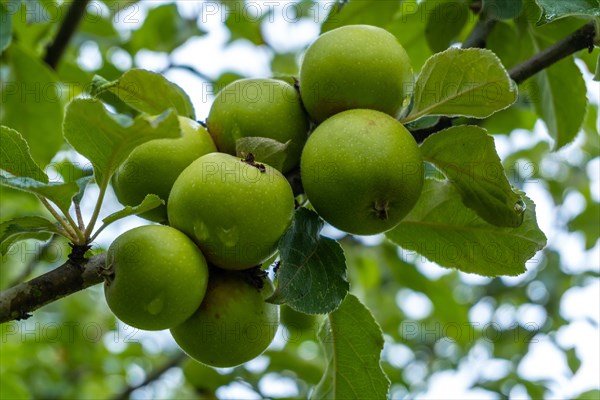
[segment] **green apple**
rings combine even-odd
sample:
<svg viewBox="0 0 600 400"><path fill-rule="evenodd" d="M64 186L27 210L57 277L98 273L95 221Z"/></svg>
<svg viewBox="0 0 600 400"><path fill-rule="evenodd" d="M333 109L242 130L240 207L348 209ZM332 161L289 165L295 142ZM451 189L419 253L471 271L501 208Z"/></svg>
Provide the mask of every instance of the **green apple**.
<svg viewBox="0 0 600 400"><path fill-rule="evenodd" d="M170 328L181 323L192 315L201 303L205 295L208 279L208 267L204 257L194 242L181 232L168 226L150 225L135 228L124 233L114 240L107 252L107 267L114 273L107 278L104 286L107 303L114 314L122 321L136 328L148 330L160 330Z"/></svg>
<svg viewBox="0 0 600 400"><path fill-rule="evenodd" d="M183 374L187 381L194 389L199 399L216 399L215 392L220 386L225 386L231 382L231 378L226 375L223 375L214 368L198 362L194 359L188 358L182 365Z"/></svg>
<svg viewBox="0 0 600 400"><path fill-rule="evenodd" d="M241 270L258 265L274 254L279 240L290 224L293 216L294 208L294 197L290 185L281 173L268 165L246 161L232 155L221 153L213 153L201 157L184 170L174 183L167 205L170 225L184 232L196 242L209 262L221 268Z"/></svg>
<svg viewBox="0 0 600 400"><path fill-rule="evenodd" d="M198 123L188 118L179 117L180 126L183 133L182 137L174 139L158 139L147 142L137 147L123 164L118 168L113 177L113 188L118 199L123 205L134 206L140 204L147 194L155 194L165 201L167 201L171 188L179 174L193 161L205 154L217 151L215 145L207 131ZM167 218L166 206L161 206L140 215L142 217L155 222L165 222Z"/></svg>
<svg viewBox="0 0 600 400"><path fill-rule="evenodd" d="M261 278L263 288L258 288L245 272L214 269L211 273L205 298L196 312L187 320L178 326L171 328L171 333L177 343L189 356L202 363L216 367L232 367L251 360L261 354L273 340L279 324L279 306L264 301L273 293L273 286L269 278Z"/></svg>
<svg viewBox="0 0 600 400"><path fill-rule="evenodd" d="M289 142L282 172L287 172L298 164L302 148L306 140L309 128L309 122L302 107L299 94L293 86L281 80L269 79L241 79L233 82L225 87L218 93L210 110L207 122L208 129L214 140L219 151L236 155L236 141L243 137L266 137L282 143Z"/></svg>
<svg viewBox="0 0 600 400"><path fill-rule="evenodd" d="M307 142L301 158L301 176L305 192L312 205L324 220L339 229L353 234L366 235L384 232L396 226L416 204L421 192L424 178L423 163L419 147L410 133L398 121L384 113L372 110L350 110L335 115L318 126Z"/></svg>
<svg viewBox="0 0 600 400"><path fill-rule="evenodd" d="M307 314L297 311L285 304L280 307L281 323L286 326L291 333L295 335L299 332L310 331L314 333L318 332L321 317L317 315Z"/></svg>
<svg viewBox="0 0 600 400"><path fill-rule="evenodd" d="M331 116L344 110L361 108L378 110L396 117L412 92L413 74L408 55L402 46L392 34L381 28L365 25L348 25L324 33L312 43L305 53L300 72L300 89L303 102L312 119L319 123Z"/></svg>

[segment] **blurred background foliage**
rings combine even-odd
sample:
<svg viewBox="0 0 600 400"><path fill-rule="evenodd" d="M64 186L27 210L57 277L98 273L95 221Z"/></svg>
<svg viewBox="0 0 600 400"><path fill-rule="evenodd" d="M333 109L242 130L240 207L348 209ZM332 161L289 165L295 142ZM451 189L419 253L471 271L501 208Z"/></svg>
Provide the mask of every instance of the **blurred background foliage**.
<svg viewBox="0 0 600 400"><path fill-rule="evenodd" d="M383 329L386 342L382 364L392 383L390 397L483 398L599 398L598 324L600 195L600 140L598 130L598 83L590 83L598 57L598 50L589 55L585 50L559 64L548 79L551 99L559 108L559 116L575 112L552 77L581 70L589 82L586 120L574 143L556 152L545 130L540 94L529 81L522 85L518 104L480 123L493 133L510 181L537 202L539 224L549 238L549 246L528 264L528 272L519 277L489 279L443 269L418 256L398 249L380 238L346 237L332 230L326 232L340 239L346 254L351 290L368 306ZM509 69L541 48L565 36L586 23L580 16L570 16L537 28L540 10L534 1L396 1L280 2L278 9L261 2L239 0L192 2L93 1L87 5L87 12L55 70L43 63L46 49L56 35L72 3L45 0L9 1L1 2L2 24L12 24L12 38L3 31L0 76L3 82L1 122L21 131L30 143L34 157L42 166L51 163L56 179L75 180L80 169L60 135L64 104L87 91L94 74L113 81L129 68L145 68L166 74L192 96L200 120L205 118L212 96L198 89L219 88L235 79L259 75L296 76L302 51L318 33L346 24L365 23L384 27L397 36L409 54L416 73L431 54L465 40L478 21L476 14L482 7L512 3L497 18L487 43ZM46 306L29 319L0 325L0 398L262 398L305 398L322 376L325 361L316 340L320 318L282 309L283 326L272 348L256 360L234 369L215 370L184 358L167 333L144 333L118 323L108 310L100 285ZM68 253L67 243L57 238L45 245L26 241L1 261L0 276L2 289L62 264ZM2 187L2 219L43 212L35 198ZM225 32L225 38L211 40L214 31ZM99 252L111 242L108 238L95 249Z"/></svg>

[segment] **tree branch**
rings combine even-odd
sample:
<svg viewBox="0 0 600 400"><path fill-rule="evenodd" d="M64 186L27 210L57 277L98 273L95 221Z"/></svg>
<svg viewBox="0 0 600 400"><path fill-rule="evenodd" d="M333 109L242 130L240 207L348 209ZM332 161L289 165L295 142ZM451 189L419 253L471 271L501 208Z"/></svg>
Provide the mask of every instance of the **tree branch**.
<svg viewBox="0 0 600 400"><path fill-rule="evenodd" d="M484 18L480 18L475 26L469 35L462 44L462 48L486 48L487 38L496 24L496 20Z"/></svg>
<svg viewBox="0 0 600 400"><path fill-rule="evenodd" d="M517 83L521 83L542 70L567 57L583 49L592 48L594 44L594 39L596 32L596 28L593 22L590 22L567 37L534 55L529 59L518 65L512 68L509 72L510 77ZM418 143L423 142L426 138L434 133L452 126L453 118L442 117L437 124L429 128L422 129L411 131Z"/></svg>
<svg viewBox="0 0 600 400"><path fill-rule="evenodd" d="M32 312L47 304L99 283L103 281L101 273L104 269L106 253L104 252L80 263L70 259L59 267L29 281L5 290L0 293L0 324L8 321L28 318Z"/></svg>
<svg viewBox="0 0 600 400"><path fill-rule="evenodd" d="M61 58L71 38L85 14L89 0L74 0L69 8L65 17L54 40L47 48L46 54L44 58L45 63L53 69L56 69Z"/></svg>
<svg viewBox="0 0 600 400"><path fill-rule="evenodd" d="M200 79L208 82L212 82L213 80L205 74L200 71L196 68L190 65L182 64L178 64L170 63L167 67L163 69L160 73L163 74L172 69L177 69L187 71L191 73Z"/></svg>
<svg viewBox="0 0 600 400"><path fill-rule="evenodd" d="M543 50L524 62L512 68L509 72L510 76L515 82L520 83L544 69L565 58L583 49L593 49L594 41L596 30L594 23L590 22L564 39Z"/></svg>
<svg viewBox="0 0 600 400"><path fill-rule="evenodd" d="M131 393L136 390L146 386L153 382L157 380L166 372L170 369L178 365L187 358L186 353L180 352L169 360L159 367L153 370L147 375L145 380L141 383L137 385L128 387L118 395L114 397L114 400L124 400L128 399Z"/></svg>

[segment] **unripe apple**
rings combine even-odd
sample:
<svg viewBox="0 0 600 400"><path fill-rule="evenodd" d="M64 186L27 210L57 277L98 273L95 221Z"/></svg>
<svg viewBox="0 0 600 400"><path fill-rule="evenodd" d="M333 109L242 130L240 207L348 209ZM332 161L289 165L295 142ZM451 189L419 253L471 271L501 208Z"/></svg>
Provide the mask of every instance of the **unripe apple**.
<svg viewBox="0 0 600 400"><path fill-rule="evenodd" d="M197 122L185 117L178 117L183 136L173 139L158 139L147 142L135 148L126 161L118 168L113 177L113 188L118 199L123 205L135 206L141 203L147 194L155 194L165 201L167 201L172 186L179 174L193 161L205 154L217 151L215 145L207 131ZM140 215L139 216L155 222L165 222L167 218L166 206L161 206Z"/></svg>
<svg viewBox="0 0 600 400"><path fill-rule="evenodd" d="M416 204L421 192L424 178L423 163L419 147L410 133L398 121L384 113L372 110L350 110L335 115L318 126L305 145L301 160L301 176L305 192L312 205L323 219L338 229L354 234L369 235L384 232L396 226Z"/></svg>
<svg viewBox="0 0 600 400"><path fill-rule="evenodd" d="M198 310L187 320L180 325L171 329L171 333L179 346L191 357L202 363L216 367L232 367L251 360L261 354L273 340L279 324L279 306L264 301L273 293L274 287L268 278L261 278L262 288L257 287L246 273L238 271L228 271L213 269L211 273L205 298Z"/></svg>
<svg viewBox="0 0 600 400"><path fill-rule="evenodd" d="M218 93L211 108L207 121L208 129L214 140L219 151L236 155L236 140L245 137L264 137L276 140L282 143L290 142L287 150L287 156L283 165L282 172L287 172L298 164L302 148L306 140L309 128L309 123L301 104L300 97L295 88L284 81L272 79L242 79L229 84Z"/></svg>
<svg viewBox="0 0 600 400"><path fill-rule="evenodd" d="M214 393L220 386L224 386L230 383L230 377L221 374L214 368L198 362L193 359L188 358L182 366L183 373L186 380L194 389L199 398L215 398Z"/></svg>
<svg viewBox="0 0 600 400"><path fill-rule="evenodd" d="M173 186L168 203L168 214L170 225L184 232L196 242L209 262L221 268L239 270L258 265L274 254L279 240L290 224L293 216L294 208L294 197L290 185L281 173L268 165L247 161L231 155L222 153L211 153L196 160L180 174Z"/></svg>
<svg viewBox="0 0 600 400"><path fill-rule="evenodd" d="M306 331L310 331L313 333L318 332L321 316L317 315L303 313L295 310L289 306L284 304L280 308L281 323L286 326L293 336L294 335Z"/></svg>
<svg viewBox="0 0 600 400"><path fill-rule="evenodd" d="M312 43L305 53L300 72L300 89L303 102L311 118L318 123L341 111L358 108L379 110L395 117L399 114L405 102L410 95L413 81L413 73L407 53L395 37L384 29L366 25L348 25L324 33Z"/></svg>
<svg viewBox="0 0 600 400"><path fill-rule="evenodd" d="M181 323L192 315L203 300L208 280L208 270L206 261L199 249L185 234L169 226L149 225L135 228L124 233L114 240L107 252L107 265L114 273L107 278L104 286L107 303L114 314L122 321L136 328L148 330L160 330L170 328Z"/></svg>

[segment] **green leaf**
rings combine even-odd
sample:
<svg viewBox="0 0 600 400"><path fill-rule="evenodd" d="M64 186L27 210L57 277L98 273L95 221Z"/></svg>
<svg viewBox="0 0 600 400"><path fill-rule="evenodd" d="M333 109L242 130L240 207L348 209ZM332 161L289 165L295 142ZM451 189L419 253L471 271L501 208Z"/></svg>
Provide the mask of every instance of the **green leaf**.
<svg viewBox="0 0 600 400"><path fill-rule="evenodd" d="M104 225L108 225L120 219L133 215L137 215L151 210L165 204L165 202L156 195L152 194L147 194L141 204L134 206L128 206L108 216L102 220Z"/></svg>
<svg viewBox="0 0 600 400"><path fill-rule="evenodd" d="M245 5L242 4L240 9L236 7L228 11L228 15L225 24L229 31L230 35L228 43L241 39L249 40L252 44L259 46L265 44L261 29L261 24L265 16L255 16L249 15L248 10Z"/></svg>
<svg viewBox="0 0 600 400"><path fill-rule="evenodd" d="M431 317L441 324L469 324L469 310L461 304L456 302L455 296L457 279L455 274L450 274L438 279L433 279L423 274L417 266L412 263L408 263L398 256L398 248L390 242L385 242L380 246L367 249L362 245L356 246L356 251L367 256L370 249L377 251L380 258L373 260L380 270L382 263L387 266L400 288L406 288L426 294L435 306ZM459 335L454 337L458 344L466 345L473 340L467 335ZM379 291L381 286L377 286L374 291ZM394 313L395 309L387 312ZM419 338L413 336L414 340Z"/></svg>
<svg viewBox="0 0 600 400"><path fill-rule="evenodd" d="M10 45L12 38L12 17L8 11L3 1L0 5L0 21L2 22L0 25L0 54L2 54L6 48Z"/></svg>
<svg viewBox="0 0 600 400"><path fill-rule="evenodd" d="M39 167L32 158L29 151L29 147L27 143L20 133L3 125L0 129L0 141L2 144L0 151L0 169L4 170L17 177L26 177L34 179L43 183L48 183L48 176Z"/></svg>
<svg viewBox="0 0 600 400"><path fill-rule="evenodd" d="M1 88L2 104L2 111L0 115L0 124L8 126L20 132L29 144L32 157L40 167L45 167L60 148L63 142L61 127L63 115L63 108L61 100L60 86L54 73L34 55L27 52L14 43L3 55L3 71Z"/></svg>
<svg viewBox="0 0 600 400"><path fill-rule="evenodd" d="M584 79L581 72L575 63L573 57L568 57L539 72L529 82L528 89L538 116L544 120L550 134L555 140L555 149L559 149L574 140L581 127L585 117L587 102L587 93ZM531 33L531 40L537 52L546 47L546 42Z"/></svg>
<svg viewBox="0 0 600 400"><path fill-rule="evenodd" d="M425 35L425 26L424 21L427 15L428 9L432 5L428 2L422 2L417 5L416 1L412 0L403 2L399 12L394 19L387 25L384 28L394 35L406 50L410 58L412 67L416 71L420 70L432 53L428 45Z"/></svg>
<svg viewBox="0 0 600 400"><path fill-rule="evenodd" d="M382 369L380 362L380 356L384 343L383 334L380 327L369 310L353 294L348 294L339 308L330 314L320 329L319 338L327 360L327 368L321 380L312 393L311 399L383 399L387 398L390 385L390 381Z"/></svg>
<svg viewBox="0 0 600 400"><path fill-rule="evenodd" d="M447 49L455 40L467 23L470 11L465 3L455 2L442 2L436 4L428 14L425 30L425 36L430 49L434 52L439 52Z"/></svg>
<svg viewBox="0 0 600 400"><path fill-rule="evenodd" d="M245 78L243 76L235 72L229 71L224 71L219 77L215 79L213 83L215 88L213 89L215 94L220 90L225 87L229 84L237 80Z"/></svg>
<svg viewBox="0 0 600 400"><path fill-rule="evenodd" d="M138 116L139 111L128 105L116 94L113 91L109 90L112 82L99 75L94 75L91 80L89 91L90 94L113 108L116 113L127 115L133 117ZM132 98L133 96L126 93L122 94Z"/></svg>
<svg viewBox="0 0 600 400"><path fill-rule="evenodd" d="M240 157L244 157L248 154L252 153L257 161L265 163L270 166L279 170L281 170L287 155L287 149L291 141L284 143L278 141L270 138L256 137L243 137L236 140L236 154Z"/></svg>
<svg viewBox="0 0 600 400"><path fill-rule="evenodd" d="M83 198L86 189L89 183L91 183L94 179L93 175L89 175L91 176L85 176L78 179L74 181L78 188L78 192L74 195L72 200L75 205L79 205L81 202Z"/></svg>
<svg viewBox="0 0 600 400"><path fill-rule="evenodd" d="M537 25L542 25L553 21L557 19L569 16L579 16L596 17L600 16L600 1L596 0L536 0L537 3L543 11Z"/></svg>
<svg viewBox="0 0 600 400"><path fill-rule="evenodd" d="M318 0L301 0L297 2L296 1L295 5L286 16L287 18L289 15L294 22L300 19L305 18L310 18L314 16L314 10L317 4Z"/></svg>
<svg viewBox="0 0 600 400"><path fill-rule="evenodd" d="M582 129L585 134L585 140L581 147L583 151L584 151L590 154L600 154L600 120L598 114L598 106L597 106L589 102L588 108Z"/></svg>
<svg viewBox="0 0 600 400"><path fill-rule="evenodd" d="M59 161L53 162L52 165L53 169L62 177L65 182L73 182L79 180L80 178L92 176L93 174L93 170L91 164L85 163L77 162L65 157Z"/></svg>
<svg viewBox="0 0 600 400"><path fill-rule="evenodd" d="M88 14L82 20L77 30L77 34L74 35L72 44L77 48L86 41L90 40L96 42L100 47L102 52L112 46L118 46L123 42L117 30L116 30L111 17L109 13L100 12L90 7L90 11L94 10L92 13ZM120 5L125 6L122 2Z"/></svg>
<svg viewBox="0 0 600 400"><path fill-rule="evenodd" d="M443 52L435 54L426 61L416 83L413 108L409 116L404 119L403 124L427 115L461 116L479 118L485 118L513 104L517 98L517 88L500 61L495 54L488 50L482 49L460 49L452 48Z"/></svg>
<svg viewBox="0 0 600 400"><path fill-rule="evenodd" d="M68 212L73 198L79 190L78 184L71 182L63 183L57 182L43 183L27 177L16 177L0 175L0 184L6 186L16 189L32 193L46 198L56 204L57 207L66 215Z"/></svg>
<svg viewBox="0 0 600 400"><path fill-rule="evenodd" d="M0 398L5 399L11 399L28 400L33 398L29 390L28 385L24 381L23 377L13 372L4 373L0 379Z"/></svg>
<svg viewBox="0 0 600 400"><path fill-rule="evenodd" d="M338 307L346 295L349 289L349 284L346 278L346 264L342 249L335 240L321 236L320 232L324 223L316 213L305 208L301 208L296 211L293 223L280 240L279 247L281 262L277 277L278 284L274 293L267 301L276 304L287 304L297 311L309 314L317 314L330 312Z"/></svg>
<svg viewBox="0 0 600 400"><path fill-rule="evenodd" d="M326 7L329 11L327 18L323 23L321 27L321 33L346 25L359 24L363 24L384 27L390 23L401 7L401 2L394 0L362 0L358 1L328 3Z"/></svg>
<svg viewBox="0 0 600 400"><path fill-rule="evenodd" d="M514 66L525 58L529 58L530 54L522 55L522 39L516 25L512 23L501 21L496 21L493 29L487 37L486 42L486 48L494 52L500 59L504 66L504 67L508 69Z"/></svg>
<svg viewBox="0 0 600 400"><path fill-rule="evenodd" d="M269 358L269 368L273 371L282 371L284 370L293 371L299 379L312 385L318 384L323 375L323 368L318 358L308 360L298 356L297 349L286 345L287 346L280 350L272 350L268 349L263 354ZM317 326L311 334L311 339L313 340L317 339L318 330L316 330Z"/></svg>
<svg viewBox="0 0 600 400"><path fill-rule="evenodd" d="M98 76L94 78L91 94L96 97L108 94L109 92L118 97L121 101L137 111L154 115L159 114L170 108L174 108L179 115L194 119L195 113L193 106L189 97L179 86L169 81L160 74L141 69L132 69L123 74L120 78L114 81L110 82Z"/></svg>
<svg viewBox="0 0 600 400"><path fill-rule="evenodd" d="M468 273L474 273L486 276L517 275L525 272L525 263L546 245L546 236L539 230L535 217L535 204L523 195L526 207L523 223L517 228L503 228L488 224L463 204L458 190L450 182L427 179L419 202L407 217L395 228L385 235L393 242L407 250L414 251L446 268L455 268Z"/></svg>
<svg viewBox="0 0 600 400"><path fill-rule="evenodd" d="M204 35L205 33L199 29L195 19L184 19L180 14L176 4L172 3L159 6L150 10L147 15L142 26L138 29L133 31L128 47L131 53L134 54L141 49L145 49L153 51L170 53L187 41L190 37Z"/></svg>
<svg viewBox="0 0 600 400"><path fill-rule="evenodd" d="M118 114L110 114L99 101L91 99L75 99L67 107L65 115L64 136L74 149L87 158L93 165L96 182L101 188L108 184L109 179L121 163L125 161L135 147L150 140L162 138L175 138L181 136L181 130L177 117L173 111L169 110L158 116L139 115L134 119Z"/></svg>
<svg viewBox="0 0 600 400"><path fill-rule="evenodd" d="M598 59L596 66L595 74L593 79L596 81L600 81L600 54L599 52Z"/></svg>
<svg viewBox="0 0 600 400"><path fill-rule="evenodd" d="M299 71L299 68L297 60L297 54L293 52L291 53L276 53L271 61L271 68L273 75L298 75Z"/></svg>
<svg viewBox="0 0 600 400"><path fill-rule="evenodd" d="M226 375L221 374L211 367L191 359L187 359L185 363L182 366L184 376L190 385L191 385L200 393L212 393L217 390L220 386L224 386L230 383L233 378Z"/></svg>
<svg viewBox="0 0 600 400"><path fill-rule="evenodd" d="M451 183L455 185L459 192L465 205L473 210L486 221L497 226L518 227L523 221L525 206L520 195L514 192L506 176L504 168L496 151L493 137L488 134L484 129L474 126L455 126L429 136L422 145L421 149L424 160L433 164L444 173Z"/></svg>
<svg viewBox="0 0 600 400"><path fill-rule="evenodd" d="M40 0L12 0L8 2L3 1L10 13L13 13L12 19L13 37L18 39L18 45L23 49L29 50L33 54L41 56L46 47L49 45L54 35L53 28L56 29L56 24L51 23L49 19L54 19L56 23L56 17L64 14L68 5L59 5L55 3L52 11L50 11L40 3Z"/></svg>
<svg viewBox="0 0 600 400"><path fill-rule="evenodd" d="M16 218L4 222L0 224L0 254L6 255L11 245L19 241L30 239L42 240L43 241L47 240L54 234L62 234L57 225L44 218L35 216Z"/></svg>
<svg viewBox="0 0 600 400"><path fill-rule="evenodd" d="M440 116L426 116L405 125L408 130L412 132L418 130L433 128L440 120Z"/></svg>
<svg viewBox="0 0 600 400"><path fill-rule="evenodd" d="M483 0L483 5L482 12L489 17L497 20L508 19L512 19L518 17L521 13L523 9L523 4L522 0Z"/></svg>
<svg viewBox="0 0 600 400"><path fill-rule="evenodd" d="M533 26L531 23L527 28L536 35L543 38L548 41L547 45L551 45L566 38L574 32L582 28L582 26L586 21L578 17L567 17L553 22L553 23L542 26ZM522 30L520 35L528 33L521 29L526 28L522 25L518 28ZM576 55L580 52L575 52L574 55ZM531 22L533 18L527 21ZM541 14L541 8L540 10L540 16ZM587 51L586 49L581 51Z"/></svg>
<svg viewBox="0 0 600 400"><path fill-rule="evenodd" d="M573 374L576 374L579 369L581 365L581 361L577 356L575 348L572 348L565 351L565 356L566 354L567 361L569 368Z"/></svg>
<svg viewBox="0 0 600 400"><path fill-rule="evenodd" d="M93 175L93 170L90 164L85 164L81 165L80 163L71 161L67 157L61 160L52 164L55 171L62 176L64 182L73 182L77 185L78 191L73 197L72 200L75 205L79 205L80 204L88 184L92 182L94 178Z"/></svg>
<svg viewBox="0 0 600 400"><path fill-rule="evenodd" d="M491 134L498 134L507 135L517 129L533 130L536 122L538 119L534 110L529 107L526 107L515 105L499 112L484 120L481 125L484 128Z"/></svg>
<svg viewBox="0 0 600 400"><path fill-rule="evenodd" d="M576 399L577 400L596 400L600 398L600 390L596 389L591 389L593 390L590 390L580 394Z"/></svg>

